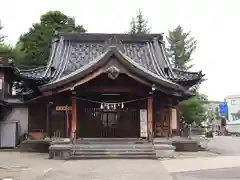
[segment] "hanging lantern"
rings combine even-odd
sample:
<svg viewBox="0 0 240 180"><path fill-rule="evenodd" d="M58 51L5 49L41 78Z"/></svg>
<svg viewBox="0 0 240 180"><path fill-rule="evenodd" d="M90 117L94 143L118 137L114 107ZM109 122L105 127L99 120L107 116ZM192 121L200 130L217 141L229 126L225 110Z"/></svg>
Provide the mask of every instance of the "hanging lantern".
<svg viewBox="0 0 240 180"><path fill-rule="evenodd" d="M105 108L104 107L102 102L100 108L101 109Z"/></svg>
<svg viewBox="0 0 240 180"><path fill-rule="evenodd" d="M122 110L124 108L124 104L122 102L121 106Z"/></svg>
<svg viewBox="0 0 240 180"><path fill-rule="evenodd" d="M156 87L154 83L152 86L152 91L155 91L156 89Z"/></svg>
<svg viewBox="0 0 240 180"><path fill-rule="evenodd" d="M108 103L107 105L107 109L111 108L110 107Z"/></svg>
<svg viewBox="0 0 240 180"><path fill-rule="evenodd" d="M114 104L114 110L116 110L116 104Z"/></svg>

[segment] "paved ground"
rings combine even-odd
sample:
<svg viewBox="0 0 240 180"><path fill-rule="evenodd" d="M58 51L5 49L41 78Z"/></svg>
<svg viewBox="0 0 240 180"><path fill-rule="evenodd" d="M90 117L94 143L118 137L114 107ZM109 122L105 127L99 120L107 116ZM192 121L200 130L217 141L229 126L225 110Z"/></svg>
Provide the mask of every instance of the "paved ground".
<svg viewBox="0 0 240 180"><path fill-rule="evenodd" d="M180 159L166 160L162 162L165 167L168 171L173 177L174 180L239 180L240 178L240 156L216 156L214 157L202 157L186 159Z"/></svg>
<svg viewBox="0 0 240 180"><path fill-rule="evenodd" d="M77 179L88 180L157 180L161 179L168 180L236 180L240 180L240 137L215 137L205 144L210 150L220 153L222 155L217 155L213 153L206 153L202 152L194 153L179 153L177 159L153 160L89 160L67 161L48 160L46 154L23 153L13 152L0 152L0 179L6 177L11 177L15 180L52 180L54 179L63 180Z"/></svg>
<svg viewBox="0 0 240 180"><path fill-rule="evenodd" d="M63 180L77 179L88 180L157 180L161 179L168 180L235 180L240 179L240 156L217 156L208 154L207 157L202 153L181 154L180 158L160 161L161 160L85 160L63 161L48 160L46 154L23 153L13 152L0 152L0 179L6 177L11 177L15 180L52 180L54 179Z"/></svg>
<svg viewBox="0 0 240 180"><path fill-rule="evenodd" d="M202 170L185 172L175 173L172 174L173 178L173 180L238 180L240 179L240 175L239 170L240 172L240 167L232 167L230 168L215 169L207 170Z"/></svg>
<svg viewBox="0 0 240 180"><path fill-rule="evenodd" d="M51 180L55 179L60 180L71 180L76 179L81 180L147 180L145 179L154 180L159 180L161 177L165 180L172 180L172 178L166 170L160 161L156 160L85 160L63 161L57 161L45 159L47 155L31 154L24 154L9 152L0 152L0 179L6 177L12 177L16 180Z"/></svg>
<svg viewBox="0 0 240 180"><path fill-rule="evenodd" d="M224 136L217 136L209 140L209 141L206 145L209 150L214 151L224 155L240 155L240 137Z"/></svg>

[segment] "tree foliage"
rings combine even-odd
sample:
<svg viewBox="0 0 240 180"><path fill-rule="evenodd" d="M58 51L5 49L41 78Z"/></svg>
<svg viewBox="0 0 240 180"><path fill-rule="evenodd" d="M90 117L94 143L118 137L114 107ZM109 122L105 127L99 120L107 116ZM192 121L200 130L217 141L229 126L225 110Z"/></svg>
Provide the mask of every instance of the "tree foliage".
<svg viewBox="0 0 240 180"><path fill-rule="evenodd" d="M136 17L133 17L130 23L130 29L129 33L132 34L146 34L150 32L150 28L148 24L148 21L145 17L144 19L143 13L141 9L139 9L136 14Z"/></svg>
<svg viewBox="0 0 240 180"><path fill-rule="evenodd" d="M0 20L0 44L2 44L6 36L5 37L2 33L3 26Z"/></svg>
<svg viewBox="0 0 240 180"><path fill-rule="evenodd" d="M22 35L21 36L19 41L16 46L17 52L14 52L21 56L17 60L17 64L25 67L30 68L46 65L48 59L52 41L56 35L56 32L85 32L86 30L80 25L76 25L75 19L64 14L59 11L50 11L40 16L40 22L33 24L29 31Z"/></svg>
<svg viewBox="0 0 240 180"><path fill-rule="evenodd" d="M6 37L6 36L2 34L3 25L1 24L1 20L0 23L0 60L2 63L7 62L7 61L9 58L13 58L13 51L14 51L12 47L11 46L6 44L4 41Z"/></svg>
<svg viewBox="0 0 240 180"><path fill-rule="evenodd" d="M177 26L176 28L171 31L169 31L167 39L169 45L168 48L168 52L173 65L173 67L185 70L188 70L193 67L192 60L192 55L195 50L196 50L196 46L197 42L195 38L190 36L190 32L184 32L183 28L181 26ZM192 88L196 94L197 95L193 97L180 103L179 106L183 116L186 123L191 124L194 122L197 124L202 124L200 123L206 120L206 109L204 106L207 100L206 96L197 92L199 86L203 80L202 79L199 83Z"/></svg>
<svg viewBox="0 0 240 180"><path fill-rule="evenodd" d="M170 58L174 66L174 67L186 70L191 69L189 68L193 67L193 64L189 64L193 61L192 56L193 52L196 50L196 46L197 42L195 38L190 36L190 32L184 32L182 27L180 25L171 31L169 31L168 35L167 40L169 44L169 48L168 49Z"/></svg>
<svg viewBox="0 0 240 180"><path fill-rule="evenodd" d="M194 121L197 125L201 125L202 122L206 120L206 109L204 106L207 100L207 98L205 95L197 93L196 96L190 98L190 99L182 101L179 105L180 110L184 117L184 121L188 124L192 124Z"/></svg>

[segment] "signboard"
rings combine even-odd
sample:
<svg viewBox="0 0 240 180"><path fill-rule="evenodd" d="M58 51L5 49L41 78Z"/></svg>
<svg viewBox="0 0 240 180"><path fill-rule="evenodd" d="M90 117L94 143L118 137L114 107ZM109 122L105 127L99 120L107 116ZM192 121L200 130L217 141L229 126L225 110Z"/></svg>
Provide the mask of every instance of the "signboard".
<svg viewBox="0 0 240 180"><path fill-rule="evenodd" d="M140 129L141 137L147 137L148 136L147 129L147 110L145 109L140 109Z"/></svg>
<svg viewBox="0 0 240 180"><path fill-rule="evenodd" d="M177 110L172 108L171 122L171 129L176 130L177 128Z"/></svg>
<svg viewBox="0 0 240 180"><path fill-rule="evenodd" d="M67 111L65 110L70 111L72 110L72 106L56 106L56 110L59 111Z"/></svg>
<svg viewBox="0 0 240 180"><path fill-rule="evenodd" d="M227 111L227 104L225 103L221 103L223 104L219 104L219 113L221 116L225 116Z"/></svg>

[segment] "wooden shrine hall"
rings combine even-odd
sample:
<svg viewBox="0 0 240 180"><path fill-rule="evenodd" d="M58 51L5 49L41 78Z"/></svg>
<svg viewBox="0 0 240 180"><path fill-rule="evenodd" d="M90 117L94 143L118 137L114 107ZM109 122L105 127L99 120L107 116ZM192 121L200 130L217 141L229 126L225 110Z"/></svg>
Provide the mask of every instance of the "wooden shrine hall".
<svg viewBox="0 0 240 180"><path fill-rule="evenodd" d="M188 90L200 81L203 76L202 72L190 72L172 67L168 58L165 48L162 34L129 35L127 34L103 34L59 33L58 38L53 41L51 52L47 66L29 70L19 70L13 69L12 87L18 90L19 94L24 100L25 107L28 107L28 132L38 134L48 137L54 137L103 138L141 137L146 138L149 136L156 137L164 137L178 135L180 126L179 115L177 107L179 102L194 95Z"/></svg>

